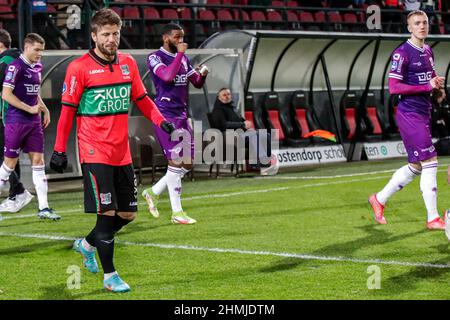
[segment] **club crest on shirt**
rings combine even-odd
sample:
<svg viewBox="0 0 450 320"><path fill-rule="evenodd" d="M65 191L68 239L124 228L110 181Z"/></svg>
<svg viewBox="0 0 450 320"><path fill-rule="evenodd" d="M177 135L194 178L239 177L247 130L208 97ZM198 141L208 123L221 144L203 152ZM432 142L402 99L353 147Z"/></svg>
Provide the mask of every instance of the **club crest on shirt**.
<svg viewBox="0 0 450 320"><path fill-rule="evenodd" d="M150 55L149 58L149 63L152 68L154 67L161 62L159 58L155 55Z"/></svg>
<svg viewBox="0 0 450 320"><path fill-rule="evenodd" d="M128 65L126 64L124 65L120 65L121 70L123 75L126 76L130 75L130 71Z"/></svg>

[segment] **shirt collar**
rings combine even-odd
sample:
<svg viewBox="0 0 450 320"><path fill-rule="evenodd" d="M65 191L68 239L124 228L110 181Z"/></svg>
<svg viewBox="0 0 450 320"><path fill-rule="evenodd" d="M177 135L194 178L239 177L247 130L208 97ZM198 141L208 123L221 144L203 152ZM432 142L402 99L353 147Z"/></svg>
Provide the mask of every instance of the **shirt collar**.
<svg viewBox="0 0 450 320"><path fill-rule="evenodd" d="M96 54L94 49L91 49L89 52L89 54L91 57L93 59L98 63L103 66L105 66L109 64L117 64L119 63L118 58L117 52L113 61L109 61L104 59L100 57Z"/></svg>
<svg viewBox="0 0 450 320"><path fill-rule="evenodd" d="M36 63L33 63L29 62L23 54L22 54L19 56L22 61L26 64L32 68L34 68L36 65Z"/></svg>
<svg viewBox="0 0 450 320"><path fill-rule="evenodd" d="M168 51L162 47L160 47L160 50L167 55L171 56L172 57L176 57L176 54L172 53Z"/></svg>
<svg viewBox="0 0 450 320"><path fill-rule="evenodd" d="M422 48L420 47L419 47L410 41L410 38L409 40L408 38L407 43L415 49L423 53L425 50L425 44Z"/></svg>

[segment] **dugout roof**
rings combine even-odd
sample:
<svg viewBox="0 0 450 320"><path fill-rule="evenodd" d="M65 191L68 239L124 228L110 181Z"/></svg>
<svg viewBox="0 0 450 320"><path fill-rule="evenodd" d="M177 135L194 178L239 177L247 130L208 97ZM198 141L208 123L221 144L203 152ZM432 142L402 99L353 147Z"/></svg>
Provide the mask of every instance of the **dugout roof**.
<svg viewBox="0 0 450 320"><path fill-rule="evenodd" d="M245 90L254 92L303 90L320 91L327 90L325 73L328 73L330 83L333 90L364 90L368 81L370 89L379 89L387 87L387 76L391 52L404 41L409 38L409 34L320 32L304 31L233 30L214 34L203 43L202 48L239 48L243 50L246 68ZM435 55L436 69L439 75L448 76L450 57L450 36L444 35L430 35L426 41L432 47ZM371 69L373 72L370 80L369 77Z"/></svg>

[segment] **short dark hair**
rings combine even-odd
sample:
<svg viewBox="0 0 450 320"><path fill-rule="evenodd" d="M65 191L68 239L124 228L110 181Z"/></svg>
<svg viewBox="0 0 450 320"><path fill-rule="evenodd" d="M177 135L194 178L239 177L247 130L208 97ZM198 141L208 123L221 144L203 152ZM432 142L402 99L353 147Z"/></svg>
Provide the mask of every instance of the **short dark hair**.
<svg viewBox="0 0 450 320"><path fill-rule="evenodd" d="M221 87L223 88L219 89L218 93L217 91L217 95L218 97L220 93L225 90L229 90L231 93L231 90L230 89L226 87Z"/></svg>
<svg viewBox="0 0 450 320"><path fill-rule="evenodd" d="M0 29L0 43L4 43L3 44L6 48L10 48L11 46L11 37L8 31L4 29Z"/></svg>
<svg viewBox="0 0 450 320"><path fill-rule="evenodd" d="M34 44L35 42L39 43L43 45L45 45L45 41L43 37L38 34L34 33L30 33L26 35L24 41L24 45L28 43L30 44Z"/></svg>
<svg viewBox="0 0 450 320"><path fill-rule="evenodd" d="M169 23L165 25L164 26L162 30L162 35L169 35L171 34L173 30L183 30L183 28L179 25L175 23Z"/></svg>
<svg viewBox="0 0 450 320"><path fill-rule="evenodd" d="M95 33L102 27L106 25L117 25L120 29L122 25L122 21L119 15L114 11L110 9L104 8L96 12L91 21L91 31Z"/></svg>

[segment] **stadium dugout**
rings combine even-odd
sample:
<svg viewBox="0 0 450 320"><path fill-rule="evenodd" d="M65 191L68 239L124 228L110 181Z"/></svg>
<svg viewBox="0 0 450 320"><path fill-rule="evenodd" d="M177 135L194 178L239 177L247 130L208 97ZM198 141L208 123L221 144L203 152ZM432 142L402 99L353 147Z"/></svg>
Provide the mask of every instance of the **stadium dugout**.
<svg viewBox="0 0 450 320"><path fill-rule="evenodd" d="M395 124L396 98L389 95L387 81L390 65L390 53L410 36L405 34L292 31L237 30L217 33L206 40L201 47L206 49L219 48L238 48L242 49L246 66L244 81L245 95L250 102L246 104L246 118L252 117L257 127L272 127L280 130L281 151L279 156L280 166L294 166L310 163L402 157L406 154ZM450 37L443 35L430 35L426 41L433 48L437 73L448 78L450 63ZM328 130L336 135L336 144L323 146L319 140L305 140L304 134L317 129Z"/></svg>

